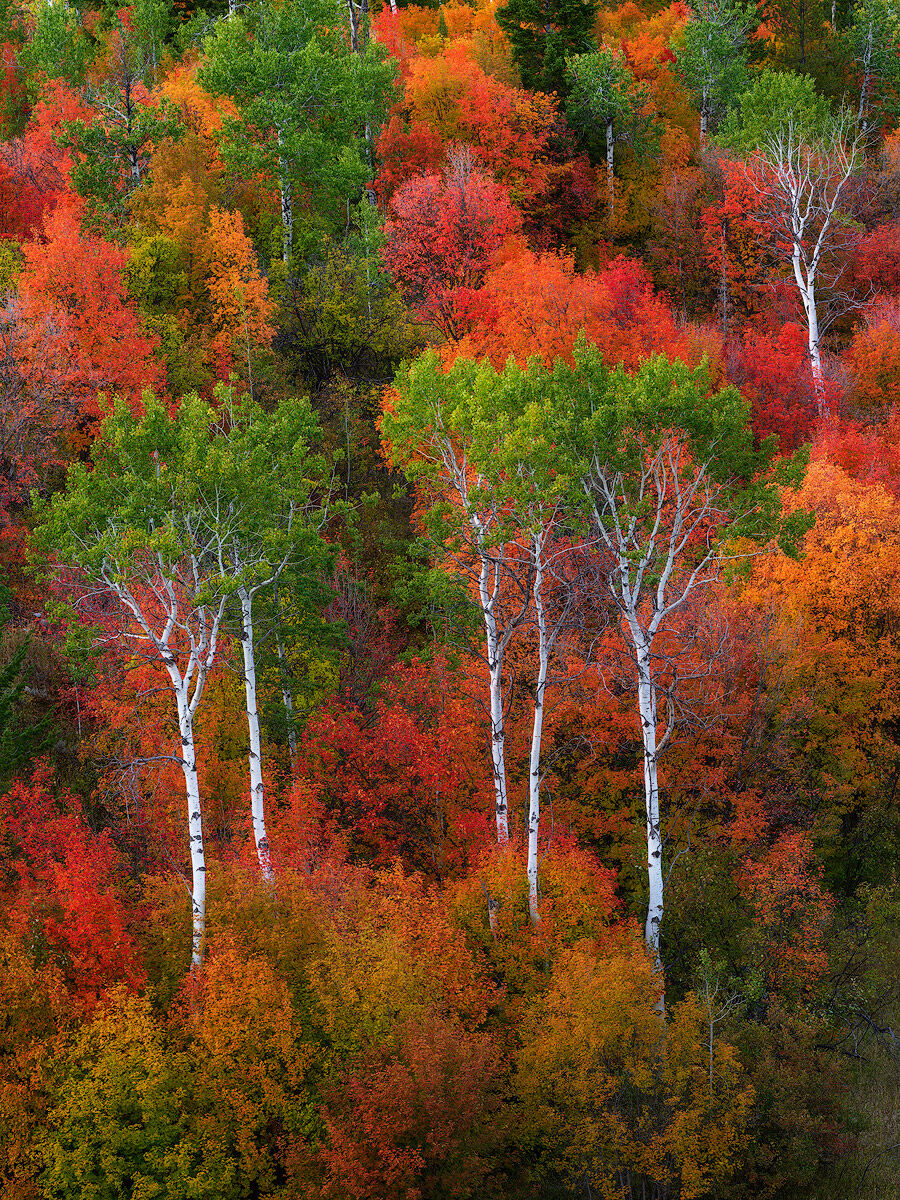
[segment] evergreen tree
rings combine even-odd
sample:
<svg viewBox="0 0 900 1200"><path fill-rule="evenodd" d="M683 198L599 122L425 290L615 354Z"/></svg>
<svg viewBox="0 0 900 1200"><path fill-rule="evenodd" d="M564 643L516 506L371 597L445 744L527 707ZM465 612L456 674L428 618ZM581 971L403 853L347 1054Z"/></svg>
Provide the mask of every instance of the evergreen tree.
<svg viewBox="0 0 900 1200"><path fill-rule="evenodd" d="M497 22L510 40L514 60L525 88L566 96L567 92L565 72L566 57L592 50L593 42L592 30L597 7L596 0L508 0L507 4L496 12Z"/></svg>
<svg viewBox="0 0 900 1200"><path fill-rule="evenodd" d="M0 672L0 782L5 781L34 757L46 750L50 742L50 715L33 724L23 722L22 710L27 688L27 670L25 662L30 644L26 639L14 653L9 662Z"/></svg>

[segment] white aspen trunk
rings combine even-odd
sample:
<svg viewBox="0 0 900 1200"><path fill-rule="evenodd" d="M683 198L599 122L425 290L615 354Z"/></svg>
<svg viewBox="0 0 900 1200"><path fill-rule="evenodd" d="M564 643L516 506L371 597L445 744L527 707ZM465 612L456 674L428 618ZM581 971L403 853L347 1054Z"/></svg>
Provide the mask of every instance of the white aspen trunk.
<svg viewBox="0 0 900 1200"><path fill-rule="evenodd" d="M866 119L868 104L868 96L871 83L871 62L873 50L875 32L872 23L870 22L863 55L861 88L857 119L864 133L866 132L868 123Z"/></svg>
<svg viewBox="0 0 900 1200"><path fill-rule="evenodd" d="M534 544L535 556L535 579L533 591L538 634L539 666L535 692L532 736L529 769L529 802L527 868L529 895L529 912L532 923L536 926L540 923L538 865L540 820L540 764L545 693L547 682L549 656L546 623L542 597L543 565L541 560L543 552L542 539L536 539Z"/></svg>
<svg viewBox="0 0 900 1200"><path fill-rule="evenodd" d="M280 155L279 160L279 175L280 197L283 232L283 260L286 266L291 258L293 242L293 214L291 186L286 159ZM279 148L283 147L283 135L279 128L278 133L278 140Z"/></svg>
<svg viewBox="0 0 900 1200"><path fill-rule="evenodd" d="M489 676L491 731L491 752L495 799L495 809L498 845L506 845L509 840L507 786L505 764L505 722L502 693L502 656L497 629L492 597L489 586L490 560L483 553L479 585L480 596L485 626L487 655Z"/></svg>
<svg viewBox="0 0 900 1200"><path fill-rule="evenodd" d="M175 582L167 575L162 557L158 554L160 572L157 580L159 587L151 586L157 597L163 600L166 610L164 627L158 632L152 628L128 586L114 577L110 564L103 563L101 578L141 629L146 640L153 648L166 669L175 698L178 718L181 749L179 758L185 783L191 868L192 946L191 973L202 968L205 933L206 905L206 871L202 812L194 731L194 718L217 653L218 635L225 609L226 597L222 595L214 609L199 601L190 606L193 616L179 618L179 606ZM174 633L180 627L189 638L189 654L182 670L170 645ZM187 573L187 586L197 598L201 584L200 566L197 554L191 552L187 557L190 569Z"/></svg>
<svg viewBox="0 0 900 1200"><path fill-rule="evenodd" d="M817 308L813 284L808 291L807 311L809 334L809 353L814 389L816 394L818 413L820 417L825 415L825 397L824 380L821 362L820 341Z"/></svg>
<svg viewBox="0 0 900 1200"><path fill-rule="evenodd" d="M799 244L795 243L792 258L792 262L795 279L802 301L807 321L808 335L808 350L811 372L819 417L825 415L824 381L821 362L820 335L815 287L815 272L812 268L804 274L801 263Z"/></svg>
<svg viewBox="0 0 900 1200"><path fill-rule="evenodd" d="M292 251L293 239L293 223L292 200L290 183L285 174L281 174L280 193L283 230L283 260L286 265L289 263Z"/></svg>
<svg viewBox="0 0 900 1200"><path fill-rule="evenodd" d="M613 121L609 120L606 125L606 161L607 183L608 217L610 228L612 228L615 212L614 150Z"/></svg>
<svg viewBox="0 0 900 1200"><path fill-rule="evenodd" d="M397 0L390 0L390 6L392 14L397 15L398 9Z"/></svg>
<svg viewBox="0 0 900 1200"><path fill-rule="evenodd" d="M659 968L660 964L660 930L664 908L664 885L662 863L662 843L659 806L656 703L652 677L649 646L641 632L632 626L637 662L639 715L643 748L648 878L649 896L644 938Z"/></svg>
<svg viewBox="0 0 900 1200"><path fill-rule="evenodd" d="M187 801L189 845L191 865L192 945L192 970L198 970L202 965L206 909L206 869L201 805L193 726L193 715L189 701L187 681L181 678L176 668L168 667L177 704L181 745L181 763L185 782Z"/></svg>
<svg viewBox="0 0 900 1200"><path fill-rule="evenodd" d="M252 827L262 877L266 883L272 883L273 875L265 822L265 793L262 768L261 739L257 695L252 604L252 595L248 588L240 587L237 593L241 604L242 624L242 646L249 744L249 771Z"/></svg>
<svg viewBox="0 0 900 1200"><path fill-rule="evenodd" d="M498 641L493 617L489 614L486 618L488 637L492 767L494 779L496 823L498 844L505 845L509 842L508 802L505 763L505 718L503 710L502 685L502 662L498 652Z"/></svg>
<svg viewBox="0 0 900 1200"><path fill-rule="evenodd" d="M296 767L297 743L294 722L294 707L287 672L288 668L285 649L279 628L276 639L276 646L281 672L281 679L282 695L288 723L288 744L292 767L293 771Z"/></svg>
<svg viewBox="0 0 900 1200"><path fill-rule="evenodd" d="M703 93L700 111L700 145L701 149L705 147L707 139L708 125L709 100L708 89L704 88Z"/></svg>
<svg viewBox="0 0 900 1200"><path fill-rule="evenodd" d="M279 662L282 696L288 724L288 730L287 734L292 774L296 774L297 740L294 719L294 708L290 683L289 666L283 641L281 622L281 610L279 590L276 583L275 590L276 622L276 651Z"/></svg>

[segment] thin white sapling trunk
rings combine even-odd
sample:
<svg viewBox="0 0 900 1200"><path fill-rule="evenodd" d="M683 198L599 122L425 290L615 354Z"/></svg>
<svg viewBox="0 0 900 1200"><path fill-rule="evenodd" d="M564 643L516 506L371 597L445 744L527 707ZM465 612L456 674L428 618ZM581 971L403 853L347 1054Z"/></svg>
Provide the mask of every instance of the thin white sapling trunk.
<svg viewBox="0 0 900 1200"><path fill-rule="evenodd" d="M547 684L550 650L543 593L544 577L544 547L545 535L543 530L533 541L535 575L533 591L535 619L538 635L538 670L535 686L532 732L529 765L529 799L527 869L530 917L534 925L540 922L538 866L540 823L541 752L544 712L544 700Z"/></svg>
<svg viewBox="0 0 900 1200"><path fill-rule="evenodd" d="M256 850L262 876L267 883L272 883L273 875L265 817L265 791L262 768L261 732L257 696L257 678L254 647L253 590L241 585L237 590L241 608L242 633L241 638L249 744L249 771L252 826Z"/></svg>
<svg viewBox="0 0 900 1200"><path fill-rule="evenodd" d="M507 781L505 747L505 714L503 698L503 671L504 647L498 633L495 611L497 588L490 586L491 564L488 555L482 555L479 582L479 592L485 629L486 648L489 682L489 701L492 774L495 799L495 818L498 844L505 845L509 840Z"/></svg>
<svg viewBox="0 0 900 1200"><path fill-rule="evenodd" d="M843 110L825 133L812 135L792 120L773 130L747 165L746 176L758 196L758 209L772 229L774 246L788 249L793 277L802 304L807 326L810 370L820 416L828 416L821 355L821 337L835 317L860 305L863 300L840 286L844 268L840 257L849 250L857 234L842 209L852 179L863 159L866 134L856 126L855 117ZM828 304L823 305L819 293L822 285L829 294Z"/></svg>
<svg viewBox="0 0 900 1200"><path fill-rule="evenodd" d="M192 603L184 598L164 563L159 559L157 575L149 579L151 601L143 605L131 588L120 580L111 566L104 566L102 572L106 584L134 619L141 631L137 638L148 642L166 669L175 698L179 727L180 753L177 757L184 777L187 807L187 823L191 872L192 944L191 964L194 971L202 966L206 918L206 869L201 800L194 730L194 720L208 677L216 658L219 634L225 610L224 595L216 604ZM203 590L197 556L190 558L188 574L190 594L195 598ZM151 612L162 608L162 627L153 628Z"/></svg>
<svg viewBox="0 0 900 1200"><path fill-rule="evenodd" d="M634 666L642 747L648 881L648 908L645 926L645 941L660 969L660 932L664 915L663 837L659 793L659 759L674 730L674 706L669 700L667 728L660 733L657 703L659 685L655 642L660 631L671 627L670 619L687 601L696 589L717 577L715 554L709 542L691 566L685 567L683 560L687 547L703 535L719 514L707 464L691 462L673 435L645 460L629 503L624 477L596 459L584 482L594 512L596 536L609 557L608 589L621 618Z"/></svg>

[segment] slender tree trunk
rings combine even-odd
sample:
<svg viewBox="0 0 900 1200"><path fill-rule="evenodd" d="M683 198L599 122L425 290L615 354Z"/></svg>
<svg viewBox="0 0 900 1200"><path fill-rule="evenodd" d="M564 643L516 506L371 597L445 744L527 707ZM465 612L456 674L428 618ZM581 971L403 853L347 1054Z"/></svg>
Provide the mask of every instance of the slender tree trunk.
<svg viewBox="0 0 900 1200"><path fill-rule="evenodd" d="M202 965L205 931L206 903L206 872L202 814L192 714L188 697L188 687L177 671L170 668L169 672L177 702L181 747L181 762L185 783L187 802L189 843L191 866L192 942L192 970L199 969Z"/></svg>
<svg viewBox="0 0 900 1200"><path fill-rule="evenodd" d="M349 17L351 52L362 55L368 42L368 0L347 0Z"/></svg>
<svg viewBox="0 0 900 1200"><path fill-rule="evenodd" d="M507 786L505 763L505 718L503 708L502 677L503 659L490 586L490 559L483 553L479 587L485 627L487 656L489 673L491 730L491 752L495 799L495 809L498 845L506 845L509 840Z"/></svg>
<svg viewBox="0 0 900 1200"><path fill-rule="evenodd" d="M279 176L281 211L283 230L283 260L286 266L290 260L293 244L293 216L292 193L287 161L284 156L280 154L279 161ZM278 133L279 150L283 147L283 134L279 128Z"/></svg>
<svg viewBox="0 0 900 1200"><path fill-rule="evenodd" d="M276 583L275 590L276 620L276 650L279 663L279 668L283 701L287 720L287 734L292 773L296 773L297 745L293 702L290 684L290 671L283 640L281 624L281 610L279 592Z"/></svg>
<svg viewBox="0 0 900 1200"><path fill-rule="evenodd" d="M606 164L607 182L608 216L610 231L613 227L615 212L614 148L614 136L613 123L610 119L606 125Z"/></svg>
<svg viewBox="0 0 900 1200"><path fill-rule="evenodd" d="M252 827L261 873L266 883L272 883L273 875L265 821L265 792L262 769L260 719L258 710L252 603L252 593L245 587L240 587L237 593L240 601L242 621L242 646L249 744L249 771Z"/></svg>
<svg viewBox="0 0 900 1200"><path fill-rule="evenodd" d="M871 84L871 65L874 43L874 26L870 23L864 48L862 63L862 77L857 118L864 134L867 130L867 121L868 97Z"/></svg>
<svg viewBox="0 0 900 1200"><path fill-rule="evenodd" d="M660 930L664 908L664 885L662 863L662 844L659 805L656 701L649 647L642 634L633 631L637 662L639 715L643 748L648 880L649 892L648 909L645 927L645 940L658 966L660 965Z"/></svg>
<svg viewBox="0 0 900 1200"><path fill-rule="evenodd" d="M529 911L532 923L536 925L540 923L538 865L540 820L540 765L545 694L548 674L548 641L542 591L543 579L542 546L537 538L534 545L535 555L535 580L533 589L538 635L539 667L535 690L533 724L529 770L529 801L527 871L529 894Z"/></svg>
<svg viewBox="0 0 900 1200"><path fill-rule="evenodd" d="M700 146L702 150L706 146L708 127L709 105L709 96L708 89L704 88L701 102L700 113Z"/></svg>
<svg viewBox="0 0 900 1200"><path fill-rule="evenodd" d="M825 411L825 396L824 379L821 362L820 333L818 318L818 309L815 288L816 277L814 270L803 271L799 244L795 243L792 259L793 270L796 284L800 293L807 321L809 360L818 413L820 417L827 415Z"/></svg>
<svg viewBox="0 0 900 1200"><path fill-rule="evenodd" d="M821 362L820 339L816 299L813 285L809 290L808 320L809 330L809 353L814 389L816 394L818 413L820 417L826 415L824 379Z"/></svg>

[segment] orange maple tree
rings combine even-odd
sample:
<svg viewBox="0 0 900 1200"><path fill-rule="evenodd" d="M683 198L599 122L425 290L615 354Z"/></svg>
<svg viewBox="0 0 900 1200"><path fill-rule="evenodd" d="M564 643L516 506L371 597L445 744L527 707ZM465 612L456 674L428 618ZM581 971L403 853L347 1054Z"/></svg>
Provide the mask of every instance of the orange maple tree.
<svg viewBox="0 0 900 1200"><path fill-rule="evenodd" d="M461 333L448 354L475 358L488 357L499 370L511 354L522 364L535 354L549 365L556 356L572 362L572 350L582 331L611 363L622 362L630 369L652 353L663 353L692 362L700 359L688 333L678 328L666 303L654 294L647 271L640 265L624 258L616 258L597 271L576 272L573 258L551 252L535 253L529 251L515 256L487 271L482 289L466 295L459 304Z"/></svg>
<svg viewBox="0 0 900 1200"><path fill-rule="evenodd" d="M77 369L72 385L78 396L85 433L93 430L100 414L98 397L101 392L125 394L137 405L144 389L160 389L163 374L155 356L159 341L143 329L135 307L128 297L124 277L127 253L94 234L84 233L74 210L59 207L45 220L41 237L23 245L24 266L18 281L22 316L35 324L50 321L58 326L66 340L69 357Z"/></svg>

